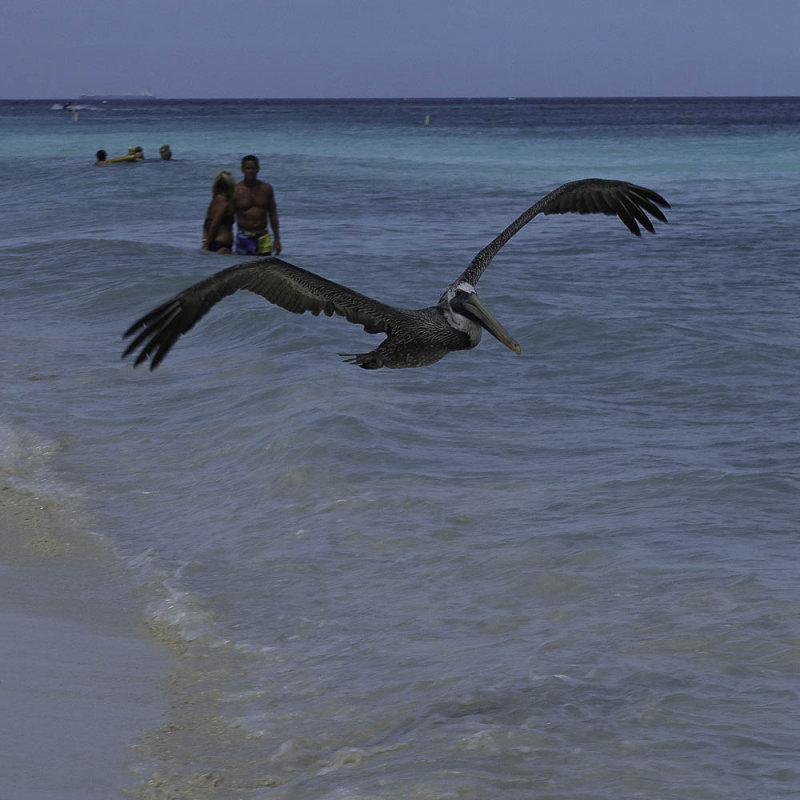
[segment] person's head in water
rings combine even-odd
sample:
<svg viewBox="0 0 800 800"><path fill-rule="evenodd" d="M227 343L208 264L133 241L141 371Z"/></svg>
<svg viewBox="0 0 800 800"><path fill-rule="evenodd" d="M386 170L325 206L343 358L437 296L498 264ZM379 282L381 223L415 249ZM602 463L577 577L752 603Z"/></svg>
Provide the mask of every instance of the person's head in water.
<svg viewBox="0 0 800 800"><path fill-rule="evenodd" d="M101 149L96 152L96 161L99 163L105 162L107 159L107 155L106 151Z"/></svg>
<svg viewBox="0 0 800 800"><path fill-rule="evenodd" d="M160 154L161 160L170 160L172 156L172 152L169 145L162 145L159 150Z"/></svg>

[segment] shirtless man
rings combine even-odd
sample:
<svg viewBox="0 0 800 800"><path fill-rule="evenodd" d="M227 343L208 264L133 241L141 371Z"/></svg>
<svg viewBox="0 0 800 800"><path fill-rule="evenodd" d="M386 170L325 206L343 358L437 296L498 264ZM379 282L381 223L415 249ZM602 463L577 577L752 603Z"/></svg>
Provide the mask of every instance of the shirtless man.
<svg viewBox="0 0 800 800"><path fill-rule="evenodd" d="M238 230L235 251L237 255L278 255L281 251L278 216L273 187L268 183L258 180L259 162L255 155L247 155L242 160L241 164L244 180L237 184L234 196L234 209L236 214ZM269 224L272 229L272 238L269 232Z"/></svg>

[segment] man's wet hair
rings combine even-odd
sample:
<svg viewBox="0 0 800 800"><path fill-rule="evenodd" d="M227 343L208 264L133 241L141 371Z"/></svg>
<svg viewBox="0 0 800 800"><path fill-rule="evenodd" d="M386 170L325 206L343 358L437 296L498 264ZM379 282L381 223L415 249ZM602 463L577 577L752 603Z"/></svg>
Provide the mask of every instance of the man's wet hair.
<svg viewBox="0 0 800 800"><path fill-rule="evenodd" d="M241 161L241 166L243 167L246 161L254 161L257 167L260 167L259 160L255 155L250 154L243 157Z"/></svg>

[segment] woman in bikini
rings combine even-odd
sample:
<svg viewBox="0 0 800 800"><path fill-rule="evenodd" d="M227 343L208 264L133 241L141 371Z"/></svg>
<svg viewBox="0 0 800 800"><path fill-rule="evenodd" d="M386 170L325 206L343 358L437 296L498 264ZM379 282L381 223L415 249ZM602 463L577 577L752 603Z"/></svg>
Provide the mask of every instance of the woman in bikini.
<svg viewBox="0 0 800 800"><path fill-rule="evenodd" d="M227 171L221 171L215 178L212 188L212 199L208 207L203 228L203 249L223 254L231 254L233 245L233 227L235 219L233 203L233 198L236 186L232 174Z"/></svg>

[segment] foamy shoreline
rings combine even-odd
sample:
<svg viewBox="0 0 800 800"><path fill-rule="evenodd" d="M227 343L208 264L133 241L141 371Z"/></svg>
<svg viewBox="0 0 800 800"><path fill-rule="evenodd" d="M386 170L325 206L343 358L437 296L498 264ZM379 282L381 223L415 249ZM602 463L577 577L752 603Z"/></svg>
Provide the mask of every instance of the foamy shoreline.
<svg viewBox="0 0 800 800"><path fill-rule="evenodd" d="M136 757L130 748L140 734L165 722L167 703L162 688L172 667L171 653L147 633L142 610L144 604L119 558L99 538L83 530L71 519L69 506L0 483L0 706L3 710L0 732L0 795L31 800L105 800L122 796L136 784Z"/></svg>

